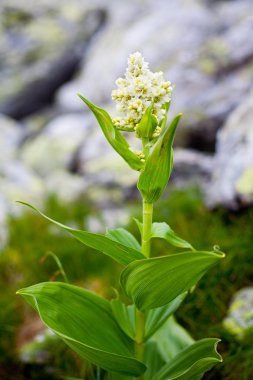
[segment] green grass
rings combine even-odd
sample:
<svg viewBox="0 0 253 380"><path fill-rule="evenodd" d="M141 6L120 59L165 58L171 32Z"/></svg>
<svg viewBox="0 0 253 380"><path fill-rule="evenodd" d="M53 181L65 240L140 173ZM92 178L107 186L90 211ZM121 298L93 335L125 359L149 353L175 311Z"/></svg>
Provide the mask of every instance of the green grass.
<svg viewBox="0 0 253 380"><path fill-rule="evenodd" d="M189 295L177 314L178 319L191 333L195 339L214 336L222 339L218 350L223 354L224 362L205 375L205 380L253 380L253 341L251 337L239 343L222 328L222 320L226 315L230 300L235 292L245 286L252 285L253 281L252 251L253 245L253 209L248 209L236 214L220 209L211 212L204 207L199 190L190 189L186 191L172 191L169 197L158 202L155 208L154 220L167 222L181 236L198 248L210 250L214 245L218 245L227 255L226 259L209 271L199 283L194 293ZM0 287L5 290L0 295L0 378L21 380L26 379L34 380L43 378L43 368L37 365L21 366L16 355L16 343L20 328L33 314L32 310L14 293L18 288L47 280L55 276L58 268L51 257L42 263L41 259L47 251L52 251L59 257L70 281L110 296L112 292L110 285L116 287L120 268L108 258L84 246L34 213L28 210L20 219L11 219L9 223L11 234L9 246L0 254ZM84 228L86 217L91 214L97 216L99 211L82 201L67 207L58 203L56 199L50 198L46 208L46 213L55 219L67 224L74 223L77 228ZM59 372L81 378L83 371L81 361L67 349L63 343L56 346L50 345L51 355L49 364L54 368L59 368ZM160 254L175 251L164 242L155 240L152 244L154 250ZM131 208L135 216L140 218L140 207L133 203L126 206ZM138 237L137 227L132 221L128 227Z"/></svg>

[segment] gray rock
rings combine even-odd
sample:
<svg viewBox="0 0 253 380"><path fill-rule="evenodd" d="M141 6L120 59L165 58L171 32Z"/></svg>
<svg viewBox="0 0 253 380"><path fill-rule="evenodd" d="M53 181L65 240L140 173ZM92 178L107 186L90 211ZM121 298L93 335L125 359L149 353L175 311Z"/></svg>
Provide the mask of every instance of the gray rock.
<svg viewBox="0 0 253 380"><path fill-rule="evenodd" d="M107 229L111 229L122 226L122 227L126 226L129 222L130 220L130 216L129 212L125 209L121 208L117 208L113 207L115 208L106 208L102 210L99 216L89 215L86 220L86 229L95 233L105 233Z"/></svg>
<svg viewBox="0 0 253 380"><path fill-rule="evenodd" d="M3 195L1 193L0 196L0 253L8 243L9 236L9 232L8 230L7 221L8 211L6 202Z"/></svg>
<svg viewBox="0 0 253 380"><path fill-rule="evenodd" d="M209 185L212 176L214 160L212 155L201 153L197 151L186 149L175 149L174 156L174 165L172 173L172 180L175 184L179 184L183 185L191 183L193 184L197 184L203 188L205 188L205 185Z"/></svg>
<svg viewBox="0 0 253 380"><path fill-rule="evenodd" d="M45 177L50 174L55 170L66 170L70 168L73 162L75 155L85 140L89 132L90 120L90 116L85 117L85 115L67 114L58 117L54 119L43 129L41 133L34 138L27 140L23 147L20 155L23 162L26 166L34 171L41 176Z"/></svg>
<svg viewBox="0 0 253 380"><path fill-rule="evenodd" d="M16 161L12 161L5 165L1 172L0 177L0 183L1 195L4 200L6 209L8 214L16 215L20 215L23 211L23 207L15 202L18 200L23 201L34 204L38 205L38 207L42 207L46 195L44 182L30 170L24 166L21 162Z"/></svg>
<svg viewBox="0 0 253 380"><path fill-rule="evenodd" d="M20 216L26 208L15 202L18 200L27 202L36 205L41 208L43 206L46 196L45 186L42 180L31 171L24 166L21 162L13 160L2 165L0 172L0 250L4 249L8 242L9 233L8 224L8 220L9 216Z"/></svg>
<svg viewBox="0 0 253 380"><path fill-rule="evenodd" d="M218 135L217 146L214 161L214 169L212 181L209 191L208 203L212 206L219 205L223 205L234 208L253 202L253 183L252 179L253 163L253 92L230 116L227 122Z"/></svg>
<svg viewBox="0 0 253 380"><path fill-rule="evenodd" d="M0 170L0 176L1 174L1 168L7 163L16 158L19 145L22 139L21 128L16 122L9 118L2 115L0 115L0 146L1 151Z"/></svg>
<svg viewBox="0 0 253 380"><path fill-rule="evenodd" d="M1 27L0 40L0 77L1 81L0 100L0 111L15 118L20 119L38 110L52 102L56 90L73 76L85 54L90 39L103 23L105 19L105 13L99 10L90 10L86 3L79 0L72 1L70 6L69 1L53 1L44 0L31 7L29 2L16 0L2 0L0 6L0 23Z"/></svg>
<svg viewBox="0 0 253 380"><path fill-rule="evenodd" d="M244 288L239 291L234 295L233 299L229 308L227 317L224 319L223 324L226 329L232 334L236 336L241 339L251 331L253 333L253 287L247 287L249 288Z"/></svg>
<svg viewBox="0 0 253 380"><path fill-rule="evenodd" d="M75 201L79 199L84 195L86 188L86 183L85 178L80 176L76 174L71 174L64 170L58 170L53 172L46 177L45 183L45 187L48 195L56 195L59 200L63 203L70 203Z"/></svg>
<svg viewBox="0 0 253 380"><path fill-rule="evenodd" d="M133 186L137 181L139 174L128 167L127 163L115 152L104 136L99 126L96 123L87 136L78 156L78 172L84 176L86 181L87 185L92 186L98 185L103 186L118 186L122 188ZM133 134L129 136L130 145L132 140L136 140Z"/></svg>

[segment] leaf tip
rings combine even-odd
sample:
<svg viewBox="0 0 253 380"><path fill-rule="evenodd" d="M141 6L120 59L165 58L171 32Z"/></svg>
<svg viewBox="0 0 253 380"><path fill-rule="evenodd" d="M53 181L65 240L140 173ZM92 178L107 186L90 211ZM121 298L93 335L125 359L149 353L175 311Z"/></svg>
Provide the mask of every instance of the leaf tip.
<svg viewBox="0 0 253 380"><path fill-rule="evenodd" d="M28 203L23 201L17 200L15 202L28 207L34 210L34 211L38 211L39 212L35 207Z"/></svg>
<svg viewBox="0 0 253 380"><path fill-rule="evenodd" d="M88 107L92 104L87 100L89 99L87 99L79 93L77 93L77 95Z"/></svg>

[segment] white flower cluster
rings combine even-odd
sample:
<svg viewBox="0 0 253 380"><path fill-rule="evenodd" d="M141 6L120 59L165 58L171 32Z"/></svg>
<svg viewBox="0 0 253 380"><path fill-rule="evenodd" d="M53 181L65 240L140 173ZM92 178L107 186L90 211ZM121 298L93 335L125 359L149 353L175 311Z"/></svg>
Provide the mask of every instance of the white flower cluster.
<svg viewBox="0 0 253 380"><path fill-rule="evenodd" d="M116 127L122 130L134 131L148 107L149 107L153 101L153 115L156 117L158 125L165 116L165 111L162 107L165 103L171 101L172 86L169 81L165 81L162 72L153 73L149 70L147 61L146 63L139 51L129 56L128 62L128 66L126 71L125 78L119 78L116 82L118 89L112 91L112 99L116 102L118 110L121 116L114 118L113 122ZM153 138L159 135L161 130L158 126L154 132Z"/></svg>

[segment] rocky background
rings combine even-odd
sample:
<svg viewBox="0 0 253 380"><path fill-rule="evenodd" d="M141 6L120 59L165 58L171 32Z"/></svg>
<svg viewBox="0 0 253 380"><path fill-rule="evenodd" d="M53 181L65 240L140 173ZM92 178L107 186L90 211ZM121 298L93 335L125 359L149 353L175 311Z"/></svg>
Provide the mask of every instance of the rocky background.
<svg viewBox="0 0 253 380"><path fill-rule="evenodd" d="M128 1L84 0L41 0L37 2L22 0L2 0L0 4L0 153L0 247L8 241L7 222L8 215L20 213L22 207L15 205L15 200L20 199L40 206L50 194L55 194L66 203L75 200L84 195L89 199L99 201L106 212L110 196L106 195L109 188L115 192L118 205L126 198L133 195L136 176L111 149L91 115L75 93L80 92L93 102L113 112L110 96L116 78L124 74L128 55L136 50L141 51L153 71L158 70L164 71L166 79L175 84L171 116L180 110L184 115L177 136L175 154L175 166L172 181L179 186L197 182L203 189L207 203L211 208L221 205L234 210L252 203L253 199L253 57L253 0L216 1L208 0L134 0ZM115 216L124 217L119 211L115 205Z"/></svg>

